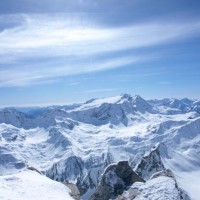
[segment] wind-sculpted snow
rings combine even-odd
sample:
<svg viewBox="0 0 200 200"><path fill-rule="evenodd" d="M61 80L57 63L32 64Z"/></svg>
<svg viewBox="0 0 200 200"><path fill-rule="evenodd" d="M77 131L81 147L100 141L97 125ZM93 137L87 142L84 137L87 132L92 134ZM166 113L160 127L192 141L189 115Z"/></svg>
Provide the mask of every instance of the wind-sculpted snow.
<svg viewBox="0 0 200 200"><path fill-rule="evenodd" d="M192 174L200 168L199 153L200 155L200 115L198 109L199 101L185 99L171 100L167 99L161 100L152 100L146 101L138 96L124 95L110 98L98 99L93 99L83 103L66 106L55 106L43 108L30 108L22 109L7 108L0 110L0 175L6 175L24 170L30 165L52 179L64 182L71 182L76 183L84 200L89 198L98 186L101 175L106 167L112 163L126 160L133 169L142 166L138 172L144 179L148 180L154 172L157 172L165 168L170 168L174 173L178 181L183 180L189 183L188 176L179 178L179 174L187 172ZM157 144L164 144L159 146L159 151L154 151L153 156L147 157ZM188 190L189 194L194 191L182 184L183 189ZM199 194L200 188L194 190Z"/></svg>

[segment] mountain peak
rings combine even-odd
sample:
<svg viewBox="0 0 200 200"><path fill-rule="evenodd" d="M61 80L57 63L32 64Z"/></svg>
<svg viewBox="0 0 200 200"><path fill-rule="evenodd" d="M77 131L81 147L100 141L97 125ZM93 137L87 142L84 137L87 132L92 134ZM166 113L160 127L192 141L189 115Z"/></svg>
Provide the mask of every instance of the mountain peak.
<svg viewBox="0 0 200 200"><path fill-rule="evenodd" d="M126 100L132 99L132 96L131 95L126 93L122 93L121 96L122 99L128 99Z"/></svg>
<svg viewBox="0 0 200 200"><path fill-rule="evenodd" d="M135 95L134 98L136 101L146 101L139 95Z"/></svg>

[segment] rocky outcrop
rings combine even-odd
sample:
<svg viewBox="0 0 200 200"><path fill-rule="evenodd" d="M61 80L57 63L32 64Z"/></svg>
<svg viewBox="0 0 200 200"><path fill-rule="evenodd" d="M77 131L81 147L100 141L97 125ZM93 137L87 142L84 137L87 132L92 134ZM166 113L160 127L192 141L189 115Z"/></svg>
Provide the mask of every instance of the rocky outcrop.
<svg viewBox="0 0 200 200"><path fill-rule="evenodd" d="M32 166L27 166L27 169L33 171L34 171L42 175L42 173L34 167Z"/></svg>
<svg viewBox="0 0 200 200"><path fill-rule="evenodd" d="M161 156L161 151L166 153L164 154L167 155L167 151L165 146L163 145L165 144L157 144L157 145L153 147L150 151L150 152L143 156L143 157L139 163L136 167L135 170L137 174L145 180L148 180L154 173L165 170L165 168L162 161Z"/></svg>
<svg viewBox="0 0 200 200"><path fill-rule="evenodd" d="M92 156L84 163L85 167L87 170L86 174L83 174L86 176L83 176L78 179L76 184L79 189L81 196L85 197L82 199L88 199L92 194L100 181L101 175L104 171L106 167L112 163L114 163L114 159L109 147L108 146L107 151L106 151L102 153L101 157ZM86 197L84 196L85 194L86 196Z"/></svg>
<svg viewBox="0 0 200 200"><path fill-rule="evenodd" d="M119 194L122 194L124 190L126 190L135 182L144 182L144 180L137 175L128 164L128 161L121 161L116 164L112 164L107 167L104 172L101 179L100 183L97 188L95 193L90 197L90 200L105 200L112 199L116 198Z"/></svg>

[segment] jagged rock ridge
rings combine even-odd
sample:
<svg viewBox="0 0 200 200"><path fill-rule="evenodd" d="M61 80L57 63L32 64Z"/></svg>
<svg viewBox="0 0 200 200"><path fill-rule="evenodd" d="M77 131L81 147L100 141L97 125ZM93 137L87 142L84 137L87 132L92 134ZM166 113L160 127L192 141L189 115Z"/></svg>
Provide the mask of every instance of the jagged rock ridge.
<svg viewBox="0 0 200 200"><path fill-rule="evenodd" d="M121 161L116 164L112 164L108 166L103 174L100 182L95 192L90 198L90 200L107 200L112 199L119 195L120 194L122 194L124 190L125 190L135 182L143 182L145 181L141 178L132 170L127 161Z"/></svg>

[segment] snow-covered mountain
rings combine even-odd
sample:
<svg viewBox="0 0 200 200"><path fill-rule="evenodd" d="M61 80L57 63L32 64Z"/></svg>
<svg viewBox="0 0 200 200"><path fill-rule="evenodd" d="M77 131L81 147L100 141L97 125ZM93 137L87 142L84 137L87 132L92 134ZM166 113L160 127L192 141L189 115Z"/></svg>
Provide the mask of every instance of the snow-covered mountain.
<svg viewBox="0 0 200 200"><path fill-rule="evenodd" d="M92 99L84 103L62 106L54 106L43 108L5 108L0 110L0 177L2 180L8 176L18 176L18 173L23 173L29 166L33 167L51 179L61 182L75 183L79 189L83 200L88 200L98 187L101 181L101 176L107 166L120 161L128 161L129 165L137 172L139 176L148 182L153 174L168 169L172 170L175 178L179 187L187 192L192 199L197 200L200 194L199 182L200 174L200 162L199 158L200 150L200 105L198 100L180 99L145 100L139 96L133 96L126 94L118 96L100 99Z"/></svg>

